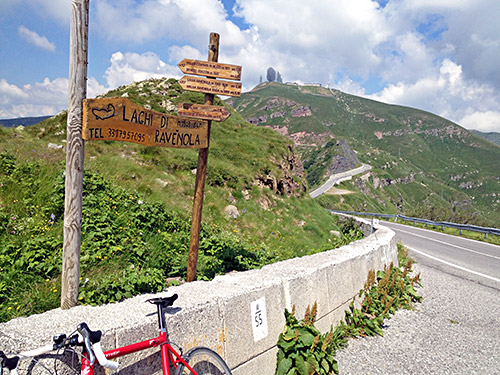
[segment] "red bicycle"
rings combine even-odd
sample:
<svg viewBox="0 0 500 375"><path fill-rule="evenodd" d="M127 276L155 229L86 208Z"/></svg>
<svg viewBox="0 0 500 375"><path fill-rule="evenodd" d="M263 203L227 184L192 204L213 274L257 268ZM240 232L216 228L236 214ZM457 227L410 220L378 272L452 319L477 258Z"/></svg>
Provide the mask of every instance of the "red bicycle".
<svg viewBox="0 0 500 375"><path fill-rule="evenodd" d="M212 349L204 347L196 347L183 354L179 348L180 354L172 347L167 330L165 315L166 309L172 305L178 297L175 293L172 297L153 298L146 301L156 305L159 327L159 335L154 338L103 352L101 345L102 331L91 331L86 323L81 323L75 332L68 337L64 334L53 336L53 343L30 351L20 353L9 357L0 351L0 375L4 374L2 369L8 369L11 375L17 375L19 361L26 358L31 359L56 351L74 350L78 346L82 347L81 360L81 375L93 375L96 357L100 365L107 368L117 370L119 364L112 359L151 348L160 347L162 371L164 375L231 375L230 369L221 357Z"/></svg>

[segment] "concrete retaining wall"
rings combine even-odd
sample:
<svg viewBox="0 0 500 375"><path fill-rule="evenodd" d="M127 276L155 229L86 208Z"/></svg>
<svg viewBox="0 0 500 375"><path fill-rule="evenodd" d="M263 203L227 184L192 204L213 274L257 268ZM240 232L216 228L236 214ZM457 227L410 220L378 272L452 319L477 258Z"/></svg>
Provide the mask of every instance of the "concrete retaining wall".
<svg viewBox="0 0 500 375"><path fill-rule="evenodd" d="M345 309L362 287L370 269L380 269L391 262L397 263L397 248L393 231L379 226L373 234L364 239L338 249L268 265L261 269L219 276L209 282L199 281L170 288L165 295L177 293L179 297L171 314L167 317L171 339L185 350L198 345L208 346L219 352L236 375L273 375L275 370L276 344L278 337L284 326L284 311L295 305L297 317L302 318L307 306L318 302L318 320L316 325L323 333L343 318ZM65 311L58 309L26 318L19 318L0 325L0 349L6 352L16 352L47 344L53 335L62 332L69 334L84 320L91 329L100 329L105 331L103 346L104 350L154 337L158 334L156 316L145 316L155 311L154 306L145 302L152 295L142 295L120 303L97 307L81 306ZM161 372L158 349L123 357L120 361L120 374L147 374ZM48 365L51 369L54 365L53 358Z"/></svg>

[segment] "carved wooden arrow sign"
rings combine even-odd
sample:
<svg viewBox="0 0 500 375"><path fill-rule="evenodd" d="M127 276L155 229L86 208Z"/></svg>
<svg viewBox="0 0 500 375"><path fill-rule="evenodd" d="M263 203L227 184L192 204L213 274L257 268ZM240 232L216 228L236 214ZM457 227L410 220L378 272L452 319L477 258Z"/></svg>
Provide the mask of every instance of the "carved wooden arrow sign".
<svg viewBox="0 0 500 375"><path fill-rule="evenodd" d="M207 105L203 105L188 103L178 103L178 112L179 116L190 117L221 122L226 120L230 117L230 113L225 107L219 106Z"/></svg>
<svg viewBox="0 0 500 375"><path fill-rule="evenodd" d="M235 80L241 80L241 75L242 67L235 65L218 63L216 62L202 61L190 59L184 59L177 65L183 73L188 74L218 78L221 78Z"/></svg>
<svg viewBox="0 0 500 375"><path fill-rule="evenodd" d="M174 116L146 109L135 104L125 98L84 99L82 138L89 141L106 140L131 142L149 146L154 146L180 148L208 148L208 125L206 121Z"/></svg>
<svg viewBox="0 0 500 375"><path fill-rule="evenodd" d="M242 84L238 82L233 82L200 77L184 76L179 82L182 88L188 91L192 91L205 93L210 94L217 94L227 96L232 96L239 97L241 94L241 90Z"/></svg>

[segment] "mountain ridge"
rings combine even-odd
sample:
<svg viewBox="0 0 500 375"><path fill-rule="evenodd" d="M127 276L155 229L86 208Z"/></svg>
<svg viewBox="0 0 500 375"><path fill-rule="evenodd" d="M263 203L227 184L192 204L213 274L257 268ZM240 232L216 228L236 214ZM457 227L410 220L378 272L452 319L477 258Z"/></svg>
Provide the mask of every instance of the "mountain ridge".
<svg viewBox="0 0 500 375"><path fill-rule="evenodd" d="M320 198L328 208L384 211L388 213L402 213L430 218L499 226L500 197L497 192L500 188L500 148L454 123L432 113L408 107L387 104L344 93L338 90L314 86L294 86L266 82L240 97L228 100L248 121L258 126L269 127L289 137L295 144L300 152L308 173L308 182L312 188L328 178L328 171L334 156L342 153L338 145L343 141L348 143L362 163L370 164L374 167L371 172L343 184L357 194L325 197Z"/></svg>

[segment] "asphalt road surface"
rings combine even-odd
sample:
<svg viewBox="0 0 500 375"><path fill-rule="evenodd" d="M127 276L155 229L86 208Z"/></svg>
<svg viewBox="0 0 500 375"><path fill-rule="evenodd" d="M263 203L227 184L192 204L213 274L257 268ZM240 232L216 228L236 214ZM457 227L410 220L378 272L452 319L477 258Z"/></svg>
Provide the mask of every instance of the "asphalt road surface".
<svg viewBox="0 0 500 375"><path fill-rule="evenodd" d="M366 164L361 165L363 166L357 168L340 173L331 175L327 181L323 185L316 189L311 192L310 195L313 199L323 194L333 187L337 183L349 179L353 176L371 170L371 166Z"/></svg>
<svg viewBox="0 0 500 375"><path fill-rule="evenodd" d="M500 290L500 246L490 244L483 242L471 240L462 237L449 235L406 225L388 222L381 222L382 225L387 226L396 232L396 238L409 248L413 257L420 263L428 265L446 272L454 274L468 280L477 282Z"/></svg>
<svg viewBox="0 0 500 375"><path fill-rule="evenodd" d="M396 231L397 238L410 248L410 255L417 260L416 270L421 273L423 288L417 290L424 298L423 302L416 304L414 311L400 310L384 326L384 337L375 337L350 340L347 348L337 353L340 374L385 374L426 374L481 375L500 374L500 247L470 240L392 223L381 222Z"/></svg>

